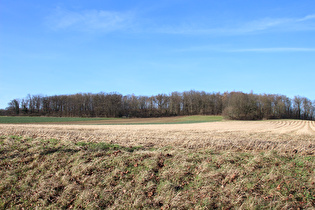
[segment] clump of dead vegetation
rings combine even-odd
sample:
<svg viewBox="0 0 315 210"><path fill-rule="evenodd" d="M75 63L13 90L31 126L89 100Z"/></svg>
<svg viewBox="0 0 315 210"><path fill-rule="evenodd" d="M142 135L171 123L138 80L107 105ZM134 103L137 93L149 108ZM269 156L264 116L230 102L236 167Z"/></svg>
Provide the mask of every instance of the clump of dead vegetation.
<svg viewBox="0 0 315 210"><path fill-rule="evenodd" d="M0 136L0 209L21 208L41 208L58 209L62 208L93 209L97 208L120 209L133 209L137 208L156 209L214 209L218 208L267 209L271 208L282 209L315 208L315 155L303 153L298 149L250 149L235 150L230 148L204 147L178 147L171 145L136 145L74 139L53 139L12 135ZM313 146L308 152L315 151Z"/></svg>

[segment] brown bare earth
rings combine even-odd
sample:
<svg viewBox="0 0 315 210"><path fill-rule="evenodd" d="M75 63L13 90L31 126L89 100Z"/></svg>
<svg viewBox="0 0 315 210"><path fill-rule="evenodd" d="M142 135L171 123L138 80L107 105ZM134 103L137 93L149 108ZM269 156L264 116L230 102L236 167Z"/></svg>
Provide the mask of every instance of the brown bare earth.
<svg viewBox="0 0 315 210"><path fill-rule="evenodd" d="M47 139L55 138L62 140L114 143L125 146L137 146L160 147L171 146L185 148L205 148L243 150L272 150L270 149L283 150L298 149L299 151L309 153L314 151L315 143L315 121L287 120L271 120L269 121L230 121L203 123L187 124L170 124L148 125L50 125L26 125L12 125L6 124L0 125L0 135L18 135L28 137Z"/></svg>

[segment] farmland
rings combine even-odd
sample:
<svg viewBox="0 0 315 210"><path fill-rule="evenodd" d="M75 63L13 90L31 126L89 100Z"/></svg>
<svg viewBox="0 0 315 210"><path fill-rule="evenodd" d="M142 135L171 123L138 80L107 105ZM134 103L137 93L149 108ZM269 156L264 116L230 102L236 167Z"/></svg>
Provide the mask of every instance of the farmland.
<svg viewBox="0 0 315 210"><path fill-rule="evenodd" d="M222 121L224 117L220 116L213 116L197 115L195 116L168 117L150 118L88 118L72 117L74 118L68 117L39 117L17 116L10 116L0 117L0 124L23 124L27 123L36 124L81 124L85 125L116 124L175 124L190 123L211 122Z"/></svg>
<svg viewBox="0 0 315 210"><path fill-rule="evenodd" d="M175 208L187 209L192 208L210 209L219 208L240 208L244 209L263 208L315 208L315 122L298 120L240 121L227 121L213 120L209 122L185 124L179 122L192 121L202 121L199 116L185 119L172 118L180 123L165 124L167 119L151 124L147 121L140 124L133 122L129 125L99 125L74 123L60 124L0 124L0 157L1 161L0 170L0 208L33 208L37 207L52 208L107 208L111 209L132 208L158 208L162 209Z"/></svg>
<svg viewBox="0 0 315 210"><path fill-rule="evenodd" d="M75 118L67 117L37 117L17 116L3 116L5 117L0 117L0 123L3 124L12 124L35 123L69 123L84 122L88 123L89 121L93 121L92 122L101 120L103 121L116 119L114 118L85 118L73 117Z"/></svg>

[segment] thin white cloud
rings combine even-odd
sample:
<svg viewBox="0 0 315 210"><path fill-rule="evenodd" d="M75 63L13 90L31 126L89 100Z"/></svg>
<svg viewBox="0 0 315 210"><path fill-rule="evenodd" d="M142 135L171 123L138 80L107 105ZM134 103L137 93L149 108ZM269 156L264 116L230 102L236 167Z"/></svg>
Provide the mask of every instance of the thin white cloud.
<svg viewBox="0 0 315 210"><path fill-rule="evenodd" d="M74 11L58 8L46 19L50 28L57 30L62 30L71 29L81 31L108 32L122 30L128 30L133 32L142 33L172 34L185 35L210 35L225 36L242 35L274 31L300 31L315 30L315 14L311 14L300 18L263 18L246 22L242 22L227 20L229 22L221 23L222 27L217 27L205 22L193 21L189 23L176 23L172 22L168 24L163 24L148 18L147 19L136 17L135 13L130 11L126 12L109 11L99 10Z"/></svg>
<svg viewBox="0 0 315 210"><path fill-rule="evenodd" d="M195 47L191 47L178 49L176 49L172 51L182 53L189 52L219 52L228 53L247 52L266 53L276 53L295 52L315 52L315 48L310 48L284 47L264 48L246 48L236 49L230 48L226 46L193 46Z"/></svg>
<svg viewBox="0 0 315 210"><path fill-rule="evenodd" d="M245 29L244 32L249 31L247 32L256 31L260 31L271 29L287 30L289 31L302 30L311 29L315 30L315 25L311 25L311 27L307 27L310 21L311 20L315 19L315 15L313 13L312 15L308 15L302 18L266 18L259 20L254 21L244 24L243 29Z"/></svg>
<svg viewBox="0 0 315 210"><path fill-rule="evenodd" d="M302 18L297 20L297 22L301 22L310 20L315 19L315 14L311 15L308 15Z"/></svg>
<svg viewBox="0 0 315 210"><path fill-rule="evenodd" d="M260 52L264 53L275 52L315 52L315 48L287 48L283 47L285 48L258 48L244 49L240 49L226 50L229 52Z"/></svg>
<svg viewBox="0 0 315 210"><path fill-rule="evenodd" d="M97 31L108 32L118 30L127 29L131 27L134 16L130 11L125 13L121 12L99 10L95 10L81 11L77 12L58 8L47 18L47 23L49 27L55 30L72 29L82 31Z"/></svg>
<svg viewBox="0 0 315 210"><path fill-rule="evenodd" d="M166 26L161 27L151 30L158 33L178 34L199 35L240 35L252 33L272 31L296 31L315 30L315 23L311 21L315 19L315 14L311 14L301 18L264 18L256 20L245 22L236 22L220 27L214 27L208 26L204 24L201 26L196 24L194 25L186 25L184 24L176 27Z"/></svg>
<svg viewBox="0 0 315 210"><path fill-rule="evenodd" d="M247 33L259 31L262 31L278 27L285 25L291 22L291 20L289 19L284 18L280 19L264 18L264 19L252 21L247 23L242 24L241 26L237 28L236 28L230 30L233 31L241 33Z"/></svg>
<svg viewBox="0 0 315 210"><path fill-rule="evenodd" d="M173 49L172 51L175 52L183 53L188 52L227 52L226 47L218 46L209 46L206 45L202 46L192 46L184 48Z"/></svg>

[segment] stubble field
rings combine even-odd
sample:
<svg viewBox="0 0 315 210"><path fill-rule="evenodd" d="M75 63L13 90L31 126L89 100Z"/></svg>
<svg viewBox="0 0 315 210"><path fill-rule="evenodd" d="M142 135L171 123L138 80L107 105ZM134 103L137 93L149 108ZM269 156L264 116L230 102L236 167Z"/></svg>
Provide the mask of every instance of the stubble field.
<svg viewBox="0 0 315 210"><path fill-rule="evenodd" d="M117 209L126 208L167 209L178 208L183 209L192 208L203 209L226 208L257 209L276 208L315 208L315 122L295 120L271 120L269 121L229 121L187 124L106 125L82 125L4 124L0 125L0 160L0 191L1 197L0 208L30 207L49 208L102 208Z"/></svg>
<svg viewBox="0 0 315 210"><path fill-rule="evenodd" d="M16 135L35 138L48 139L54 139L77 142L81 141L88 142L101 142L117 144L126 146L163 147L170 146L180 148L198 148L244 150L270 150L275 149L283 151L292 149L296 149L302 152L311 152L313 148L315 133L315 121L287 120L276 120L274 121L229 121L205 123L183 124L166 124L126 125L55 125L30 124L14 125L6 124L0 125L1 130L0 135L8 136L9 135Z"/></svg>

